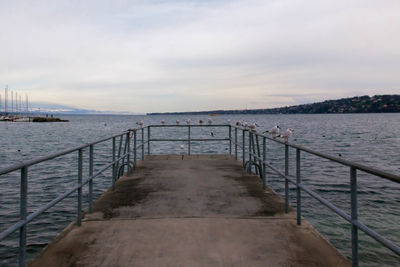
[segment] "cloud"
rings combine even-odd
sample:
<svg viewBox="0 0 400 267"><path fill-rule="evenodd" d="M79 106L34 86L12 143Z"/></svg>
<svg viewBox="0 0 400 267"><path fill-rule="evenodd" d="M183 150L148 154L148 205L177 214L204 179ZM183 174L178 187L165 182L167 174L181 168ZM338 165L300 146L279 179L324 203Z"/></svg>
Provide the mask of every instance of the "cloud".
<svg viewBox="0 0 400 267"><path fill-rule="evenodd" d="M296 1L292 0L270 1L120 1L38 1L33 4L28 1L0 2L0 86L8 83L11 89L28 92L31 99L100 110L125 110L135 112L148 112L217 109L266 108L278 105L363 94L399 93L400 79L397 72L400 67L400 18L397 13L400 7L399 1Z"/></svg>

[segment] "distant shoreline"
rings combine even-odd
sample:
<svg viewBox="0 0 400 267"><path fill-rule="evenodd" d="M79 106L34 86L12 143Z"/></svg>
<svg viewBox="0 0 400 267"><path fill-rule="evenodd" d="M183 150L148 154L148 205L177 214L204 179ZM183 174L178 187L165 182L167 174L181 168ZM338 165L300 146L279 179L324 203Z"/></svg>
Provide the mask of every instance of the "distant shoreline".
<svg viewBox="0 0 400 267"><path fill-rule="evenodd" d="M279 107L280 108L257 109L235 110L217 110L203 111L181 112L148 113L145 115L209 115L213 114L220 115L225 114L234 115L253 114L251 115L260 114L349 114L356 113L354 114L367 113L396 113L400 112L400 95L376 95L372 97L368 96L358 96L350 98L346 98L335 100L328 100L321 102L291 106Z"/></svg>

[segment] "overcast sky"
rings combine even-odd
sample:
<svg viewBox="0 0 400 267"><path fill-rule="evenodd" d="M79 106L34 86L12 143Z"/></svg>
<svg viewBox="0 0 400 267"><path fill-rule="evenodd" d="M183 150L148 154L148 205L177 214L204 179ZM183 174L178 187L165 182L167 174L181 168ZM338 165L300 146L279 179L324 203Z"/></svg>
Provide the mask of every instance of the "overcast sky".
<svg viewBox="0 0 400 267"><path fill-rule="evenodd" d="M29 94L31 101L43 101L89 109L136 112L186 111L218 109L264 108L305 103L357 95L400 94L400 0L304 1L295 0L213 1L131 1L12 1L0 0L0 82L2 99L6 83L13 90Z"/></svg>

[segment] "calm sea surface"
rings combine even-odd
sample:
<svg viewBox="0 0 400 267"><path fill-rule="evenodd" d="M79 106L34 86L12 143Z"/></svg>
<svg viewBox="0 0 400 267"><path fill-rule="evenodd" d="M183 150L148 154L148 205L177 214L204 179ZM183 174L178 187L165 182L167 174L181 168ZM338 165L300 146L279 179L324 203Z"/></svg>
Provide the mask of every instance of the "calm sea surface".
<svg viewBox="0 0 400 267"><path fill-rule="evenodd" d="M289 127L295 129L295 134L291 141L322 152L376 167L400 175L400 114L333 114L331 115L224 115L213 117L214 123L226 123L228 118L233 122L240 120L251 122L257 122L262 130L268 129L278 123L284 129ZM175 123L176 118L182 122L190 117L193 123L197 123L199 119L207 120L207 116L64 116L70 123L0 123L0 168L48 154L53 153L120 132L136 126L135 122L142 120L147 124L159 124L162 119L169 123ZM386 180L359 172L358 183L359 220L376 231L400 245L400 185ZM30 213L77 184L77 152L29 168L28 208ZM350 214L349 168L302 152L302 180L316 192ZM75 219L76 205L76 192L28 225L28 257L32 258L66 226ZM351 256L350 228L349 224L303 192L302 206L303 216L346 256ZM0 176L0 231L4 230L18 220L19 202L19 172ZM360 257L362 266L400 266L400 258L364 234L360 232ZM18 246L18 232L0 242L0 266L16 266ZM283 170L284 147L274 142L268 142L268 160L275 166ZM111 159L111 142L95 145L95 171ZM228 153L228 143L209 143L192 146L192 153ZM179 143L160 142L151 146L152 154L182 153ZM111 171L95 179L94 192L97 198L110 186ZM183 138L186 134L185 129L175 130L163 128L153 132L154 136L174 136ZM271 173L267 173L268 181L275 191L282 195L284 187L283 180ZM203 135L210 136L210 129L193 129L192 138ZM290 175L295 174L294 157L295 151L290 150ZM84 179L88 174L88 151L84 151ZM227 131L214 130L217 138L227 137ZM291 205L295 208L295 189L291 188ZM87 209L87 199L84 198L84 208ZM88 195L86 185L84 195Z"/></svg>

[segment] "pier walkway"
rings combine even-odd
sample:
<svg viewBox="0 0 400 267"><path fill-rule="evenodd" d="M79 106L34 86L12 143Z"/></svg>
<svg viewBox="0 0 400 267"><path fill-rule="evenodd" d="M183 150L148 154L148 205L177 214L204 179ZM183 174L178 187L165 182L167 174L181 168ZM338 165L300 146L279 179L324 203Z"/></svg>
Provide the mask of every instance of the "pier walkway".
<svg viewBox="0 0 400 267"><path fill-rule="evenodd" d="M291 210L288 214L284 214L284 201L269 188L263 191L260 178L255 175L250 175L243 171L242 164L230 155L150 155L140 162L133 173L118 180L114 190L107 191L94 203L93 213L84 215L81 228L72 224L65 230L33 261L28 265L33 266L345 266L351 264L304 220L300 227L296 223L296 213Z"/></svg>

